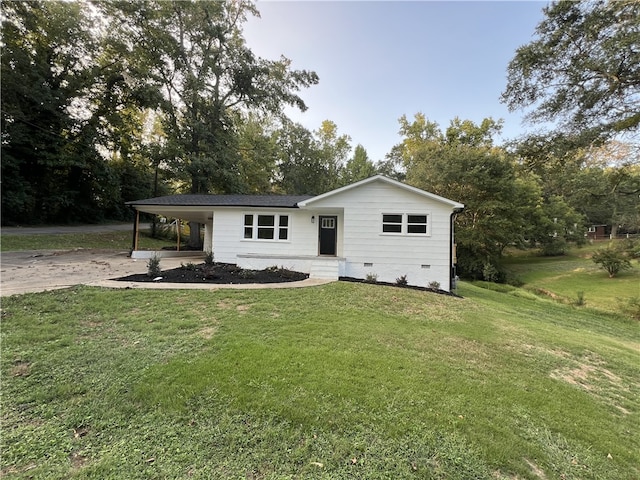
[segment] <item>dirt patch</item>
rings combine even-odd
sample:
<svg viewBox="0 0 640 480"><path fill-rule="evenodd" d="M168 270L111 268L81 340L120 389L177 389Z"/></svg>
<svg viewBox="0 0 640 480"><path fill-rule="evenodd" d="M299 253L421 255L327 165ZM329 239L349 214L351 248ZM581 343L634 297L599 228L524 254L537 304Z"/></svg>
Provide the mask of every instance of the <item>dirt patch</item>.
<svg viewBox="0 0 640 480"><path fill-rule="evenodd" d="M605 367L605 362L595 354L586 354L580 360L574 359L569 359L570 364L557 369L551 372L550 376L556 380L560 380L577 387L597 397L612 406L625 415L633 413L626 408L622 404L628 403L628 398L633 395L629 384L628 386L623 379Z"/></svg>
<svg viewBox="0 0 640 480"><path fill-rule="evenodd" d="M11 368L10 375L16 377L26 377L30 376L31 372L31 363L26 361L17 360Z"/></svg>
<svg viewBox="0 0 640 480"><path fill-rule="evenodd" d="M213 326L209 326L204 328L199 331L199 335L201 335L204 339L208 340L212 339L215 334L217 331L217 327Z"/></svg>
<svg viewBox="0 0 640 480"><path fill-rule="evenodd" d="M75 471L83 469L88 463L89 462L88 458L76 452L74 452L69 457L72 468Z"/></svg>
<svg viewBox="0 0 640 480"><path fill-rule="evenodd" d="M524 458L525 461L531 469L532 473L534 474L536 478L543 479L547 479L547 478L543 470L538 466L534 463L528 459Z"/></svg>
<svg viewBox="0 0 640 480"><path fill-rule="evenodd" d="M125 276L113 279L118 281L139 282L170 283L228 284L280 283L293 282L304 280L308 278L308 274L275 267L259 270L253 270L243 269L233 264L218 263L211 265L203 263L198 265L190 264L182 265L177 268L162 271L158 277L151 277L145 273Z"/></svg>

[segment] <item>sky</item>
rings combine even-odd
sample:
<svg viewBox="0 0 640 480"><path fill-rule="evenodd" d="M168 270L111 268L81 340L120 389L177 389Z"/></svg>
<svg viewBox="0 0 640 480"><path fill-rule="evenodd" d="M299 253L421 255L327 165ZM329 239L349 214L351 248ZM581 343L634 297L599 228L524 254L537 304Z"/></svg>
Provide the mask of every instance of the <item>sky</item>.
<svg viewBox="0 0 640 480"><path fill-rule="evenodd" d="M445 130L455 117L479 123L486 117L504 120L503 132L496 143L517 137L536 128L522 123L524 112L510 113L499 98L506 86L507 67L517 48L533 41L536 27L543 18L542 9L548 2L530 1L304 1L278 1L264 0L256 2L261 18L250 17L244 26L244 36L250 49L261 58L276 60L283 55L291 60L293 69L313 70L319 75L319 83L299 92L309 109L303 113L290 108L286 110L287 116L310 130L318 130L323 120L331 120L337 125L339 134L350 135L352 148L361 143L373 161L383 160L392 147L401 142L398 119L405 114L410 121L418 111Z"/></svg>

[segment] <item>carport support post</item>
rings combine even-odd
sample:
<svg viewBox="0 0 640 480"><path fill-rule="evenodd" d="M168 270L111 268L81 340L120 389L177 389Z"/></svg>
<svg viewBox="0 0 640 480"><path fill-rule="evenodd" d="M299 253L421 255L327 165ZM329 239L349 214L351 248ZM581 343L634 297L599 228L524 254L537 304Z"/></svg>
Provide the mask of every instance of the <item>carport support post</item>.
<svg viewBox="0 0 640 480"><path fill-rule="evenodd" d="M180 233L181 221L180 219L176 219L176 223L177 241L177 252L180 252Z"/></svg>
<svg viewBox="0 0 640 480"><path fill-rule="evenodd" d="M135 212L133 228L132 250L132 252L138 250L138 244L139 222L139 212L136 208Z"/></svg>

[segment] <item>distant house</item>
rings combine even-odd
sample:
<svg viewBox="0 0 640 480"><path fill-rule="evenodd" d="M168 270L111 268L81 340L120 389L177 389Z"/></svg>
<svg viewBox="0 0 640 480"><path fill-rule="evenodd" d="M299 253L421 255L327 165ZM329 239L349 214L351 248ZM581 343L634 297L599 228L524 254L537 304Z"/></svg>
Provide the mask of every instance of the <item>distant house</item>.
<svg viewBox="0 0 640 480"><path fill-rule="evenodd" d="M137 211L197 222L204 225L204 251L214 251L215 261L236 264L242 268L261 269L276 265L307 273L312 277L325 278L349 277L363 279L375 277L378 281L393 282L405 274L410 285L428 286L436 281L443 290L451 290L454 275L454 215L465 208L462 204L379 175L317 196L237 195L175 195L128 202ZM146 258L151 253L133 250L132 258Z"/></svg>
<svg viewBox="0 0 640 480"><path fill-rule="evenodd" d="M611 235L611 227L608 225L592 225L588 227L586 235L587 239L592 240L598 240L609 239Z"/></svg>

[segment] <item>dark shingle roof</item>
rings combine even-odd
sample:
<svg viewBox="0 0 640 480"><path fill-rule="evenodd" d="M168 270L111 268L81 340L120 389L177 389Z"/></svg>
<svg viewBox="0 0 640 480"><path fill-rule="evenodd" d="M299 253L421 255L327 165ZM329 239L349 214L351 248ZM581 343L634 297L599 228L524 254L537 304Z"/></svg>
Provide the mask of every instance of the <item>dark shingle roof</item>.
<svg viewBox="0 0 640 480"><path fill-rule="evenodd" d="M183 195L172 195L152 198L134 201L126 202L127 205L136 206L150 206L154 205L163 206L227 206L250 207L274 207L295 208L299 202L313 197L309 195L217 195L195 194L185 194Z"/></svg>

